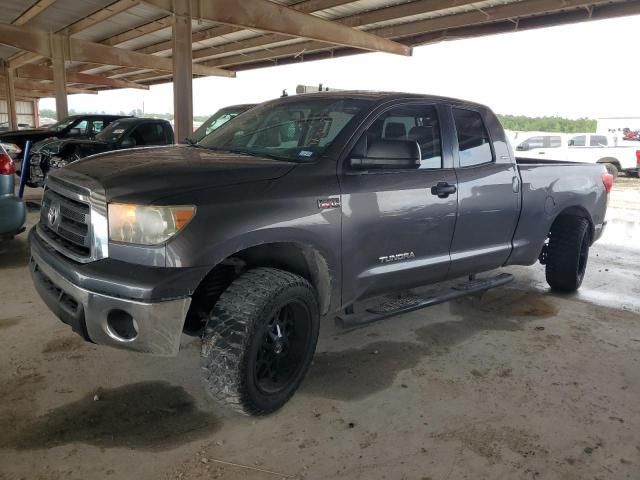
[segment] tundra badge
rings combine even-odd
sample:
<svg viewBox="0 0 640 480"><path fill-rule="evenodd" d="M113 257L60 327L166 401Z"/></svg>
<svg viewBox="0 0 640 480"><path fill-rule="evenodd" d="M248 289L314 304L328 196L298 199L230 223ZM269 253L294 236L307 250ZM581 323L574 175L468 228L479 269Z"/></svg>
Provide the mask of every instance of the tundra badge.
<svg viewBox="0 0 640 480"><path fill-rule="evenodd" d="M415 258L415 256L414 252L407 252L405 253L396 254L394 255L382 256L378 258L379 262L384 264L387 263Z"/></svg>

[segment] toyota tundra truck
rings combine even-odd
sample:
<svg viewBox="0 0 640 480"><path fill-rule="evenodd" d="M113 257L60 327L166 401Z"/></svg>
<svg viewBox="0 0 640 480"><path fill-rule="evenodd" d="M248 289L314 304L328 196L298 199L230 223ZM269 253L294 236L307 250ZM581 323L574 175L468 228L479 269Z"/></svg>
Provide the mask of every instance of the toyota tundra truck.
<svg viewBox="0 0 640 480"><path fill-rule="evenodd" d="M177 355L183 333L201 337L201 372L206 390L213 398L239 412L255 415L270 413L284 405L300 385L314 355L321 321L337 319L342 326L357 325L506 284L513 276L489 271L508 265L545 264L547 283L558 292L578 290L585 274L590 246L602 235L612 176L600 165L516 159L497 118L486 106L454 99L411 94L356 92L322 93L282 98L256 106L194 144L111 152L80 160L48 175L39 222L30 232L30 268L35 287L48 307L86 341L152 354ZM428 293L416 294L415 287L430 285Z"/></svg>

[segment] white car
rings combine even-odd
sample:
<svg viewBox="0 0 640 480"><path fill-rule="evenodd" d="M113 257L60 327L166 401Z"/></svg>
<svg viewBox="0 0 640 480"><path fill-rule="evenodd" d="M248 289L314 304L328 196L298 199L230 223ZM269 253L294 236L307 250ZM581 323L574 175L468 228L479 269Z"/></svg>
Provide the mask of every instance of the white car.
<svg viewBox="0 0 640 480"><path fill-rule="evenodd" d="M603 163L609 172L616 177L620 171L632 176L637 176L640 169L640 147L631 145L616 146L613 138L606 135L587 133L566 134L543 132L519 132L511 139L518 158L591 163Z"/></svg>

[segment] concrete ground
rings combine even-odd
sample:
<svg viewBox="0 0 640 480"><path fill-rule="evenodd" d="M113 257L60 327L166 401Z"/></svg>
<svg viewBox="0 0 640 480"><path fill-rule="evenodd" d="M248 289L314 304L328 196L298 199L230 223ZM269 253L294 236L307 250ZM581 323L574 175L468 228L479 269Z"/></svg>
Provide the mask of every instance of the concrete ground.
<svg viewBox="0 0 640 480"><path fill-rule="evenodd" d="M380 479L640 479L640 191L640 180L621 178L612 194L606 235L592 250L585 284L576 296L549 293L541 266L508 268L517 281L480 297L434 307L347 332L336 329L330 321L325 324L313 366L299 393L279 413L265 418L247 418L226 414L204 397L198 378L198 341L186 337L178 359L161 359L85 344L45 308L30 284L24 235L12 242L0 244L0 336L0 479L260 479L285 478L324 479L343 478ZM29 213L31 225L37 213Z"/></svg>

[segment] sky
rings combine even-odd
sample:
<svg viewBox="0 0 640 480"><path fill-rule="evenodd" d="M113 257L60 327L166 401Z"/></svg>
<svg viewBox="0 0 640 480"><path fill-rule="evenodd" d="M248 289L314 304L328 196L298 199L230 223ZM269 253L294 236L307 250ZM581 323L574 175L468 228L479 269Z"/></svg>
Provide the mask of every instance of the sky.
<svg viewBox="0 0 640 480"><path fill-rule="evenodd" d="M293 94L297 85L323 85L331 88L412 92L456 97L489 105L496 113L534 116L555 115L570 118L620 116L640 116L638 33L640 29L640 16L628 17L440 43L415 48L412 57L375 53L240 72L235 79L211 77L194 80L194 115L210 115L218 109L231 104L260 102L280 96L283 89ZM127 113L138 107L148 113L167 113L173 110L173 95L171 83L151 87L148 91L128 89L101 92L97 95L69 95L69 108L81 112ZM55 109L54 99L41 99L41 108Z"/></svg>

